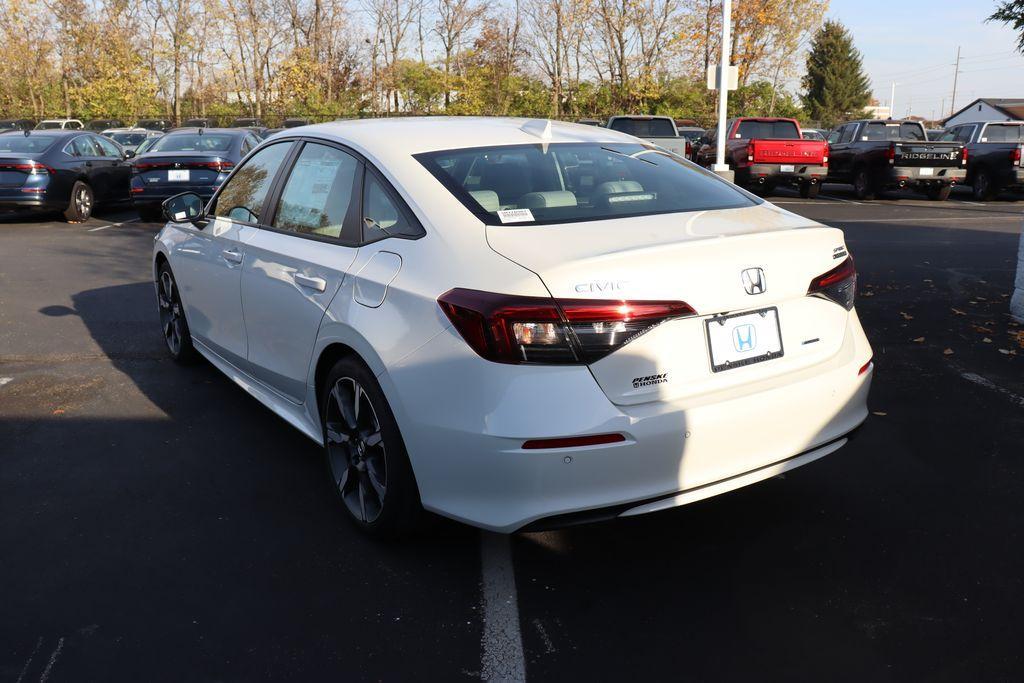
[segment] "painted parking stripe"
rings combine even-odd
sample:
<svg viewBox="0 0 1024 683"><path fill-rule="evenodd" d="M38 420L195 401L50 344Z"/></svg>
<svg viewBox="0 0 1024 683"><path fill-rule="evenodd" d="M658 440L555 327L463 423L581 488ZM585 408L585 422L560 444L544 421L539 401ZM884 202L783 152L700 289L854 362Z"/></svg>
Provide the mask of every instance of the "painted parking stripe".
<svg viewBox="0 0 1024 683"><path fill-rule="evenodd" d="M855 201L827 195L819 195L819 198L831 201L835 201L844 203L857 205L861 205L863 203Z"/></svg>
<svg viewBox="0 0 1024 683"><path fill-rule="evenodd" d="M0 387L1 387L13 381L13 377L0 377Z"/></svg>
<svg viewBox="0 0 1024 683"><path fill-rule="evenodd" d="M481 666L481 678L485 681L522 682L526 680L525 666L514 573L509 536L483 531L481 535L481 557L483 612L483 627Z"/></svg>
<svg viewBox="0 0 1024 683"><path fill-rule="evenodd" d="M110 228L119 227L126 224L136 222L140 219L131 219L122 222L114 223L89 229L87 232L94 232L104 230Z"/></svg>
<svg viewBox="0 0 1024 683"><path fill-rule="evenodd" d="M973 383L984 387L1002 394L1009 398L1012 403L1014 403L1020 407L1024 408L1024 398L980 375L970 372L962 372L961 377Z"/></svg>

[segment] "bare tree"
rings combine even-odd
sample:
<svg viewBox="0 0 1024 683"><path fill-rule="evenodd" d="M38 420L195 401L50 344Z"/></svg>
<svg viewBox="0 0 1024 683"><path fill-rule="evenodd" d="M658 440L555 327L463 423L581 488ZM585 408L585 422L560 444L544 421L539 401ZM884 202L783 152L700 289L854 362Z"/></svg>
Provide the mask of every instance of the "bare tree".
<svg viewBox="0 0 1024 683"><path fill-rule="evenodd" d="M485 6L470 0L437 0L436 12L437 16L434 30L440 41L443 52L442 60L444 79L444 108L449 109L451 92L451 74L454 56L460 52L464 41L481 20L485 12Z"/></svg>

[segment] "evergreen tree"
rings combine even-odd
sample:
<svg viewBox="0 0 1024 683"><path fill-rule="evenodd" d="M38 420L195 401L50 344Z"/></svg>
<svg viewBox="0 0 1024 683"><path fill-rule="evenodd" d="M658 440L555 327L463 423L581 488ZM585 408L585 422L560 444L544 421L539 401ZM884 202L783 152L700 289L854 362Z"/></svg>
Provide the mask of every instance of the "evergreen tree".
<svg viewBox="0 0 1024 683"><path fill-rule="evenodd" d="M807 59L807 72L802 81L805 92L803 99L804 107L810 119L819 121L822 125L830 127L841 121L863 116L863 110L870 100L870 81L863 71L861 54L854 46L852 36L841 23L827 20L815 35Z"/></svg>
<svg viewBox="0 0 1024 683"><path fill-rule="evenodd" d="M997 21L1012 25L1015 30L1019 32L1018 50L1024 53L1024 0L1006 0L1001 3L997 9L986 21Z"/></svg>

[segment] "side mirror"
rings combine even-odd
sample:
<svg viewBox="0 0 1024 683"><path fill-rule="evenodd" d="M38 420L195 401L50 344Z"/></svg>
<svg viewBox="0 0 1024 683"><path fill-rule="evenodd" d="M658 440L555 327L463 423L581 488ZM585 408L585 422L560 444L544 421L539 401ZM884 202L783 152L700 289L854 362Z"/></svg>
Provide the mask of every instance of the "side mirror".
<svg viewBox="0 0 1024 683"><path fill-rule="evenodd" d="M126 160L133 158L136 156L135 150L128 149L123 151L123 159Z"/></svg>
<svg viewBox="0 0 1024 683"><path fill-rule="evenodd" d="M167 221L178 223L190 222L195 223L202 218L204 209L203 199L193 192L185 192L166 199L162 204L162 210L164 217Z"/></svg>

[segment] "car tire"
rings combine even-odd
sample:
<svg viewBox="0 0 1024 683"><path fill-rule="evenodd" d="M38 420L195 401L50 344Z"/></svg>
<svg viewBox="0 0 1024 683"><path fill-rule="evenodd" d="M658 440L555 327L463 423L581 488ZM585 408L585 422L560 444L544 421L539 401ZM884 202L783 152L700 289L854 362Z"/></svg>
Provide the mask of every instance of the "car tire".
<svg viewBox="0 0 1024 683"><path fill-rule="evenodd" d="M871 182L870 176L865 168L861 168L854 172L853 182L855 195L857 199L864 200L871 200L875 198L876 191Z"/></svg>
<svg viewBox="0 0 1024 683"><path fill-rule="evenodd" d="M158 266L156 288L161 328L168 351L174 361L181 364L191 364L198 360L199 356L193 345L178 287L168 263L164 261Z"/></svg>
<svg viewBox="0 0 1024 683"><path fill-rule="evenodd" d="M945 185L941 186L928 188L927 193L928 198L933 201L945 201L949 198L952 191L952 185Z"/></svg>
<svg viewBox="0 0 1024 683"><path fill-rule="evenodd" d="M330 485L350 520L363 532L375 537L392 538L406 535L419 528L423 518L423 511L415 478L397 423L382 390L372 372L356 356L346 356L336 362L320 389L320 401L325 463Z"/></svg>
<svg viewBox="0 0 1024 683"><path fill-rule="evenodd" d="M76 181L73 186L70 195L68 207L63 213L67 222L74 223L82 222L86 221L90 218L94 204L94 196L92 188L86 183L82 181Z"/></svg>
<svg viewBox="0 0 1024 683"><path fill-rule="evenodd" d="M972 194L974 199L978 201L990 201L994 199L997 191L987 170L983 169L979 169L974 175L972 182Z"/></svg>
<svg viewBox="0 0 1024 683"><path fill-rule="evenodd" d="M801 183L799 190L799 193L802 198L809 199L813 199L817 197L820 191L821 183Z"/></svg>

